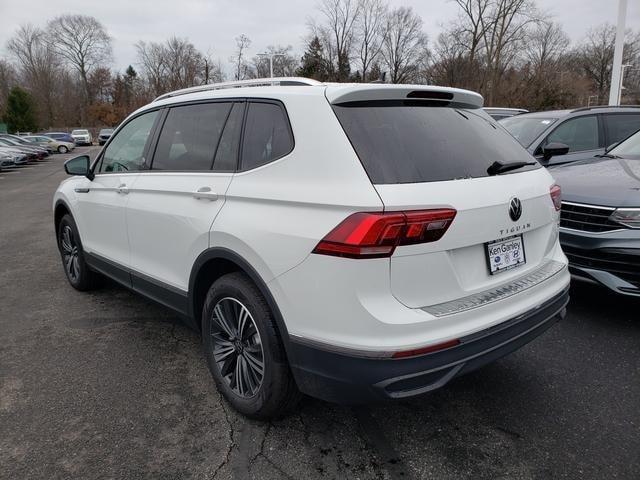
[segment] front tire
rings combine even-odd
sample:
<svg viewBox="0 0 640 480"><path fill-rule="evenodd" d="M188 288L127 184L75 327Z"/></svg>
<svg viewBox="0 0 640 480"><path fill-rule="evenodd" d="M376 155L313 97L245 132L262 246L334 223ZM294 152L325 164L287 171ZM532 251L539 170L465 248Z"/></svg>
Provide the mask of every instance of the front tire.
<svg viewBox="0 0 640 480"><path fill-rule="evenodd" d="M58 150L58 153L63 154L67 153L68 152L68 148L66 146L62 145L60 145L57 150Z"/></svg>
<svg viewBox="0 0 640 480"><path fill-rule="evenodd" d="M65 214L61 220L58 227L58 245L61 256L65 274L71 286L80 291L86 291L91 290L97 287L99 282L99 274L91 270L85 261L84 254L77 227L73 218L70 214Z"/></svg>
<svg viewBox="0 0 640 480"><path fill-rule="evenodd" d="M261 292L247 276L239 271L222 276L209 289L204 305L202 321L203 344L208 365L219 391L236 410L251 418L265 419L283 416L294 408L301 396L296 385L287 362L285 352L271 311Z"/></svg>

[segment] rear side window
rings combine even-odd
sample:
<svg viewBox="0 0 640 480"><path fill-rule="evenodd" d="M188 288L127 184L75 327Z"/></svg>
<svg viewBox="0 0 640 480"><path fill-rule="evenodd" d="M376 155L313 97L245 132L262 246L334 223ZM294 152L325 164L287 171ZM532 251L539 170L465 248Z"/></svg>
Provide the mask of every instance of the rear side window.
<svg viewBox="0 0 640 480"><path fill-rule="evenodd" d="M376 184L388 184L445 181L464 178L486 177L488 167L495 161L506 163L521 161L530 162L535 161L506 130L499 126L481 109L458 108L417 101L374 101L335 105L334 110L372 182ZM512 171L514 173L541 167L537 164Z"/></svg>
<svg viewBox="0 0 640 480"><path fill-rule="evenodd" d="M569 152L584 151L589 150L598 149L600 145L599 140L599 133L597 117L594 115L589 116L584 116L567 120L558 126L546 139L544 145L554 142L562 143L569 146Z"/></svg>
<svg viewBox="0 0 640 480"><path fill-rule="evenodd" d="M246 121L242 153L242 170L248 170L273 161L290 153L293 148L293 138L285 111L280 104L253 102L249 104Z"/></svg>
<svg viewBox="0 0 640 480"><path fill-rule="evenodd" d="M224 126L233 103L212 103L174 107L170 109L159 137L152 165L152 170L192 171L197 170L211 170L218 143Z"/></svg>
<svg viewBox="0 0 640 480"><path fill-rule="evenodd" d="M242 122L245 105L244 103L235 103L228 118L222 135L219 142L214 162L213 170L218 171L235 171L237 164L240 138L242 127Z"/></svg>
<svg viewBox="0 0 640 480"><path fill-rule="evenodd" d="M608 135L608 143L611 144L619 142L623 140L633 133L640 129L640 114L607 114L603 116Z"/></svg>

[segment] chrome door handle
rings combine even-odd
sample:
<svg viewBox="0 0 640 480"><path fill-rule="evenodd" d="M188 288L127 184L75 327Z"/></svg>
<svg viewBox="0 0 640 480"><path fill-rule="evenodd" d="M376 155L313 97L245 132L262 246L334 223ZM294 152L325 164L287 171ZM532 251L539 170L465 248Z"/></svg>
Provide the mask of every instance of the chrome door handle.
<svg viewBox="0 0 640 480"><path fill-rule="evenodd" d="M206 186L204 187L200 187L197 191L193 193L193 197L197 199L207 199L211 201L214 201L218 199L218 195L212 191L210 187Z"/></svg>
<svg viewBox="0 0 640 480"><path fill-rule="evenodd" d="M116 190L118 194L128 194L129 192L129 190L126 184L122 184L118 186Z"/></svg>

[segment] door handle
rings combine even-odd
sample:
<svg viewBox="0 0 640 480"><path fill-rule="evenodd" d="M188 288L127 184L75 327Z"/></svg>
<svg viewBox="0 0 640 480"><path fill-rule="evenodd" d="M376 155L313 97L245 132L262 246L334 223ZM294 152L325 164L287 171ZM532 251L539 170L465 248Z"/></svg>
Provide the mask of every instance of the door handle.
<svg viewBox="0 0 640 480"><path fill-rule="evenodd" d="M212 191L210 187L206 186L205 187L201 187L193 193L193 197L197 199L207 199L211 201L214 201L218 199L218 195L214 192Z"/></svg>
<svg viewBox="0 0 640 480"><path fill-rule="evenodd" d="M129 192L129 190L126 184L122 183L124 184L120 184L116 189L117 193L122 194L128 194Z"/></svg>

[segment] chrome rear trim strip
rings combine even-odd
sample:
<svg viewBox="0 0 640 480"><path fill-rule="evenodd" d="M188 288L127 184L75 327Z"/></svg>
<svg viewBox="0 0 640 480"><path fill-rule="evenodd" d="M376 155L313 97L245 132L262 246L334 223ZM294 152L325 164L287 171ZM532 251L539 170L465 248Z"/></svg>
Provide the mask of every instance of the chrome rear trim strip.
<svg viewBox="0 0 640 480"><path fill-rule="evenodd" d="M536 270L497 287L470 295L462 298L434 305L423 307L422 310L437 317L445 316L459 313L476 308L482 307L520 293L537 285L566 269L566 264L554 260L550 260Z"/></svg>

